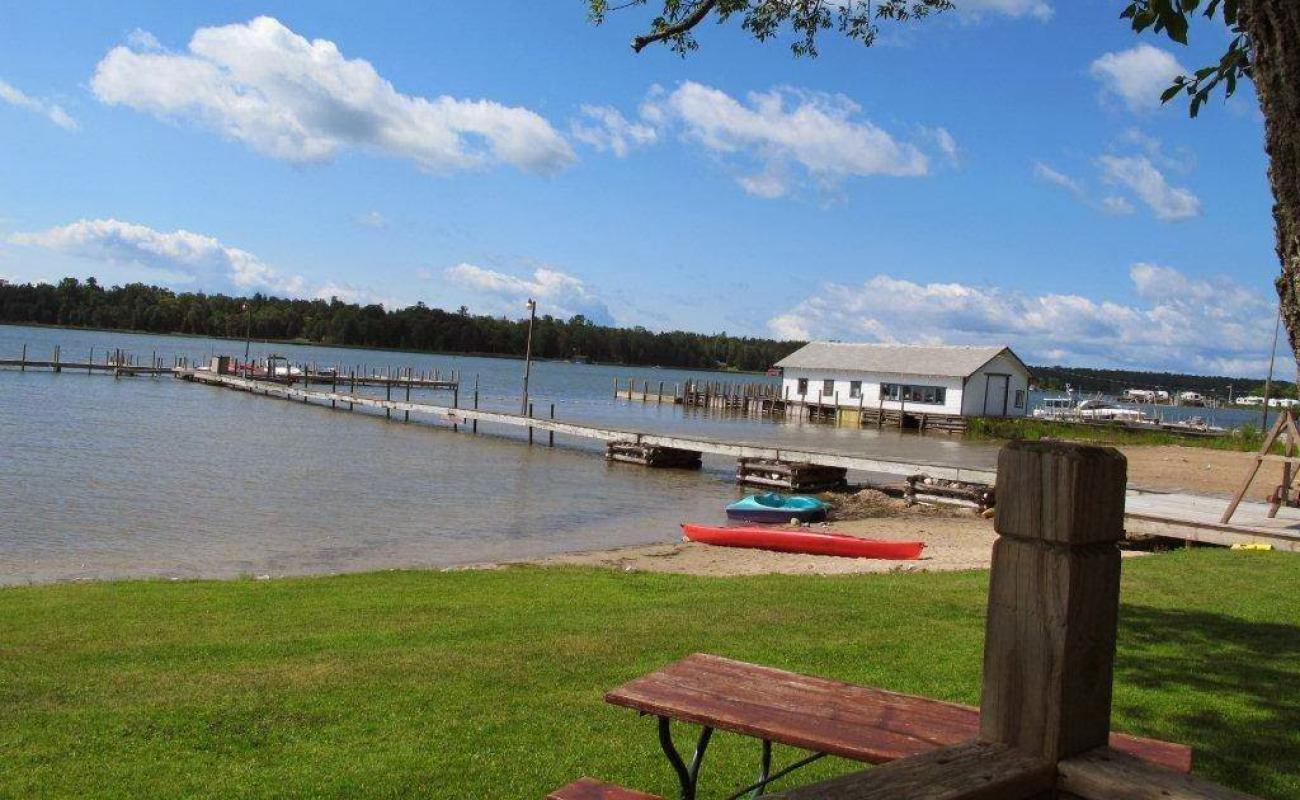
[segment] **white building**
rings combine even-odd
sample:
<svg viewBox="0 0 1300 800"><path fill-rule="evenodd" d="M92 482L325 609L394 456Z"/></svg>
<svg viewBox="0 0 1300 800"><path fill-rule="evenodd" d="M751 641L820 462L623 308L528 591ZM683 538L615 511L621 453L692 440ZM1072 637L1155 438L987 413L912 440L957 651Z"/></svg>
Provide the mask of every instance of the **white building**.
<svg viewBox="0 0 1300 800"><path fill-rule="evenodd" d="M960 417L1000 417L1023 416L1028 412L1029 369L1008 347L927 346L814 342L776 363L783 375L782 395L786 400L883 413Z"/></svg>

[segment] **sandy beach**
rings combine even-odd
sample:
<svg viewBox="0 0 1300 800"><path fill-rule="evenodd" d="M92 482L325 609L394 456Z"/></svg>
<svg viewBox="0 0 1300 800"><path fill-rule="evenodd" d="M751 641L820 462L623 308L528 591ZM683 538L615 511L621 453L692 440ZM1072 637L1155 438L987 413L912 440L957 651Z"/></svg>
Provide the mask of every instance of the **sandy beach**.
<svg viewBox="0 0 1300 800"><path fill-rule="evenodd" d="M1176 491L1227 498L1236 492L1253 462L1255 453L1169 445L1159 446L1119 447L1128 460L1128 479L1131 487L1162 491ZM1261 467L1247 495L1248 499L1265 500L1274 487L1281 482L1281 464L1272 463Z"/></svg>

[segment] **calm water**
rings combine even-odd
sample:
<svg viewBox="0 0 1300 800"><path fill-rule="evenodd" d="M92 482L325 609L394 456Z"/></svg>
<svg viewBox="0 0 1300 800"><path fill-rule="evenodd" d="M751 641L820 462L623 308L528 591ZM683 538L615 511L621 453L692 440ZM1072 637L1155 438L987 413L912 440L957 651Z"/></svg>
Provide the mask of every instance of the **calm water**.
<svg viewBox="0 0 1300 800"><path fill-rule="evenodd" d="M722 521L722 505L738 496L729 459L707 459L703 473L650 470L603 461L598 443L557 437L557 448L527 447L522 432L482 425L476 438L442 424L388 422L380 415L350 414L159 378L115 379L111 376L0 370L0 584L122 576L207 577L296 574L406 567L433 567L677 539L679 521ZM994 464L994 447L950 438L732 418L667 406L613 400L614 377L664 381L761 379L718 374L543 362L534 364L531 392L539 411L555 402L557 417L642 431L684 432L733 441L779 442L820 449L977 466ZM482 407L517 411L522 365L519 361L253 343L252 355L282 354L297 362L461 371L465 404L477 375ZM120 347L146 363L151 355L203 360L213 353L243 354L243 342L0 326L0 356L16 357L26 343L29 358L48 358L57 343L66 362ZM423 400L450 402L446 393L420 392Z"/></svg>

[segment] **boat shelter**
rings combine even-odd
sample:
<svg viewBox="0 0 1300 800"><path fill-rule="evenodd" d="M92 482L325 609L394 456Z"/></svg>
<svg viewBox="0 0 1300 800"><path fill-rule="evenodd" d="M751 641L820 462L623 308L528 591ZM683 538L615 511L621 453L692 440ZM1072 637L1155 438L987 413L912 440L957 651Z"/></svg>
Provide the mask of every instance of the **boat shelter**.
<svg viewBox="0 0 1300 800"><path fill-rule="evenodd" d="M782 393L787 402L803 404L818 408L851 409L863 415L873 411L878 418L897 418L905 424L908 417L964 419L975 417L1018 417L1027 414L1030 370L1008 346L942 346L825 342L811 342L775 364L782 372Z"/></svg>

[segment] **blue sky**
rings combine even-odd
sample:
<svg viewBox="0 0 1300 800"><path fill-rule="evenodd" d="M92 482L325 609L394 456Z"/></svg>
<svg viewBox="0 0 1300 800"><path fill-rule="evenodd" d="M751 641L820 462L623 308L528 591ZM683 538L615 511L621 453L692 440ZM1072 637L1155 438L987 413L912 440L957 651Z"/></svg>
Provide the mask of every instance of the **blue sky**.
<svg viewBox="0 0 1300 800"><path fill-rule="evenodd" d="M964 0L957 12L906 27L887 27L873 49L827 35L818 59L793 59L785 41L757 45L735 26L701 28L701 50L684 60L659 47L634 55L627 44L649 19L644 8L618 12L600 29L587 24L582 2L475 3L10 3L0 17L0 276L15 282L97 274L105 282L144 280L186 289L291 293L521 315L526 296L538 296L542 311L628 325L788 337L1011 344L1031 362L1261 374L1273 326L1275 259L1260 115L1248 89L1188 120L1184 106L1159 107L1157 95L1172 74L1216 58L1227 37L1219 24L1195 26L1191 49L1129 32L1108 0Z"/></svg>

